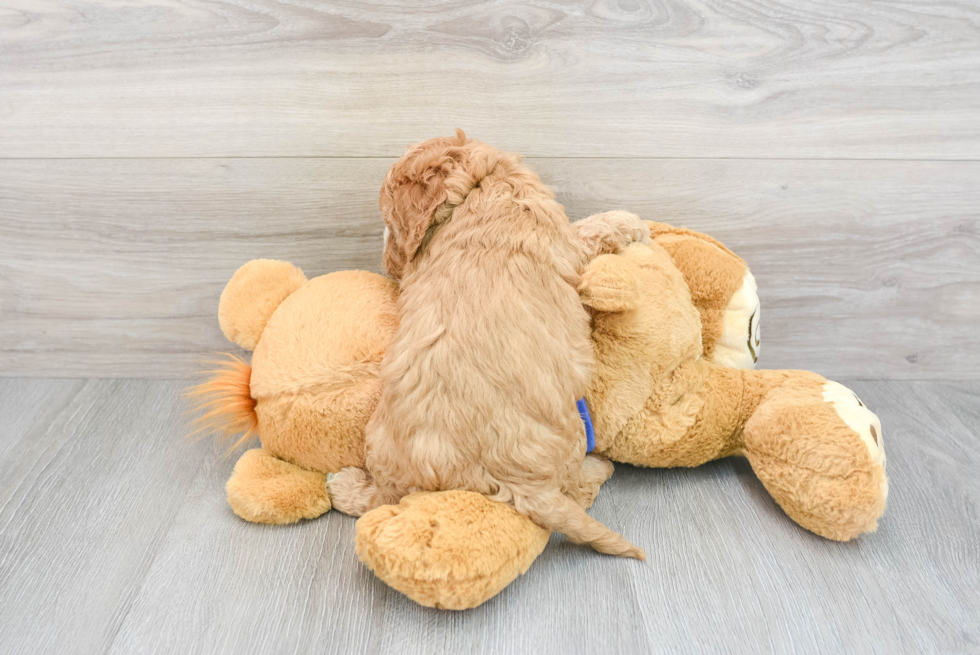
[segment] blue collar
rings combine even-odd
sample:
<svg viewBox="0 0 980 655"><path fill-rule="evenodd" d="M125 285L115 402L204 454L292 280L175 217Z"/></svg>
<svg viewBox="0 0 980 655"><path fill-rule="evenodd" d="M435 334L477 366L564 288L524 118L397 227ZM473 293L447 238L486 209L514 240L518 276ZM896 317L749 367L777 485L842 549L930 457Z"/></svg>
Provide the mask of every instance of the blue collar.
<svg viewBox="0 0 980 655"><path fill-rule="evenodd" d="M577 407L585 427L587 442L587 453L591 453L595 448L595 439L594 430L592 422L585 398L583 398L577 401Z"/></svg>

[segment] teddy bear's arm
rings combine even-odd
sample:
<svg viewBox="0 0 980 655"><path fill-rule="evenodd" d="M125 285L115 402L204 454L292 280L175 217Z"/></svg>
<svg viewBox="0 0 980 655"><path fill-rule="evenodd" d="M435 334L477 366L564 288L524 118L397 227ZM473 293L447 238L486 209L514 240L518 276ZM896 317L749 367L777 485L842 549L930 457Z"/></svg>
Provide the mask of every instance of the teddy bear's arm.
<svg viewBox="0 0 980 655"><path fill-rule="evenodd" d="M578 289L583 304L603 312L621 312L635 309L639 301L639 283L634 262L619 255L605 254L597 257L590 262L583 274Z"/></svg>

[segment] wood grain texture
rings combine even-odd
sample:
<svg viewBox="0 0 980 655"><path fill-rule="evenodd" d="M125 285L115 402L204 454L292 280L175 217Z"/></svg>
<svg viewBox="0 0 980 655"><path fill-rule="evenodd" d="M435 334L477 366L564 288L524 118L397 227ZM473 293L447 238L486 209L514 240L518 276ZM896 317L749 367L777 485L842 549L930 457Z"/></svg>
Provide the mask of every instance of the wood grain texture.
<svg viewBox="0 0 980 655"><path fill-rule="evenodd" d="M81 653L103 652L112 643L162 539L167 534L175 510L183 505L185 492L205 458L217 456L210 444L185 439L184 405L178 393L184 384L174 382L92 381L71 383L69 399L53 400L65 390L63 381L18 382L36 393L44 408L23 437L0 455L0 590L0 640L4 653L76 652ZM30 403L9 404L11 381L3 381L2 422L18 421Z"/></svg>
<svg viewBox="0 0 980 655"><path fill-rule="evenodd" d="M0 639L5 653L371 653L671 653L971 653L980 645L980 529L977 443L980 382L857 382L850 386L882 417L891 482L888 508L877 532L847 544L826 541L795 526L768 496L744 460L730 459L689 470L644 470L620 465L590 513L648 548L645 564L601 556L556 537L528 573L482 607L461 614L421 608L376 580L352 554L353 519L335 513L290 527L257 526L237 520L225 503L223 487L236 457L222 457L220 445L182 440L177 382L130 381L68 382L75 394L61 410L37 419L18 447L0 452L0 586ZM0 394L24 384L34 398L3 409L3 422L23 422L45 398L64 392L65 381L0 381Z"/></svg>
<svg viewBox="0 0 980 655"><path fill-rule="evenodd" d="M0 400L5 408L16 408L16 411L8 410L0 414L0 451L12 449L37 422L45 422L49 413L61 411L65 403L72 399L84 382L79 380L9 379L0 378Z"/></svg>
<svg viewBox="0 0 980 655"><path fill-rule="evenodd" d="M297 159L151 160L0 161L0 375L183 377L194 371L202 354L231 348L216 325L217 299L236 267L255 257L291 260L312 276L347 268L378 270L382 237L376 192L391 159ZM976 162L907 162L529 159L529 163L555 191L573 219L607 209L626 208L648 218L693 227L720 238L748 261L761 285L764 331L761 367L813 369L833 378L976 378L980 373L980 165Z"/></svg>
<svg viewBox="0 0 980 655"><path fill-rule="evenodd" d="M536 0L524 3L467 1L426 5L332 0L317 2L158 0L5 0L0 11L0 155L7 157L398 156L408 144L461 126L486 141L533 156L914 158L977 159L980 150L980 8L975 1L887 0L857 3L844 0Z"/></svg>

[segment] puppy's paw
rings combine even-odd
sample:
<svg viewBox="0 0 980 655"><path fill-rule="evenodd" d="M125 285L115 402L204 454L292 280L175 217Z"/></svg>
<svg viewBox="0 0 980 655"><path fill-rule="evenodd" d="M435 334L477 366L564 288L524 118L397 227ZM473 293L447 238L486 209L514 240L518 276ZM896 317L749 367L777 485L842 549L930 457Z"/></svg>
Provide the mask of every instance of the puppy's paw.
<svg viewBox="0 0 980 655"><path fill-rule="evenodd" d="M631 262L622 257L606 254L596 258L588 265L583 274L578 289L582 303L598 311L607 312L620 312L635 309L639 301L639 282Z"/></svg>
<svg viewBox="0 0 980 655"><path fill-rule="evenodd" d="M624 211L611 211L594 215L572 224L576 231L590 260L602 254L615 254L620 252L632 243L650 243L650 227L635 214Z"/></svg>
<svg viewBox="0 0 980 655"><path fill-rule="evenodd" d="M347 467L336 473L329 473L326 478L326 487L333 508L343 513L353 516L361 516L371 508L371 502L375 492L375 486L369 473L364 469L353 467Z"/></svg>

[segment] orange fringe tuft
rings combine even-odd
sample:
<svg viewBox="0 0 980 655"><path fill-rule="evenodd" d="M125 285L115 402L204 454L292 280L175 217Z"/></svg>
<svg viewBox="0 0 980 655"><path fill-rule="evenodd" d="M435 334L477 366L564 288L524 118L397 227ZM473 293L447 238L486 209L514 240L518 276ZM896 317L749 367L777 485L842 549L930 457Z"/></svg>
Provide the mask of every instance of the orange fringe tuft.
<svg viewBox="0 0 980 655"><path fill-rule="evenodd" d="M257 435L258 420L255 411L256 401L251 397L250 386L251 367L243 358L226 352L223 359L217 359L204 362L215 367L202 373L209 376L205 382L189 388L185 392L185 397L192 403L191 412L202 412L194 421L194 429L191 436L213 434L218 434L226 438L242 433L229 450L233 450Z"/></svg>

